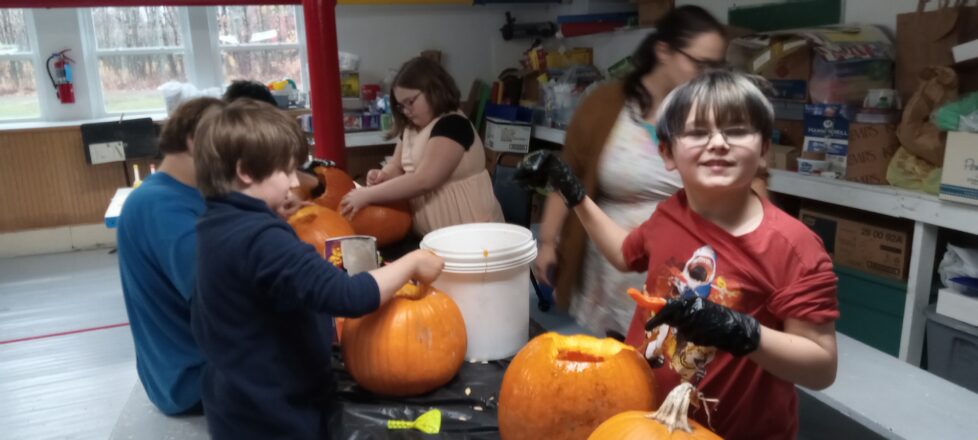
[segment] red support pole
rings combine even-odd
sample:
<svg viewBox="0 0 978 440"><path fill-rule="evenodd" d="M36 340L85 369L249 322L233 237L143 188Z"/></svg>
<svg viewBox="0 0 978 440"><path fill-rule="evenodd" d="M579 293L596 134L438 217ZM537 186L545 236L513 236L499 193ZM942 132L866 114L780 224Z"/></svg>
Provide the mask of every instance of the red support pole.
<svg viewBox="0 0 978 440"><path fill-rule="evenodd" d="M308 59L310 80L310 96L313 118L312 122L315 142L315 157L332 160L342 169L346 169L346 153L344 132L342 122L342 106L335 16L336 0L302 0L306 27Z"/></svg>

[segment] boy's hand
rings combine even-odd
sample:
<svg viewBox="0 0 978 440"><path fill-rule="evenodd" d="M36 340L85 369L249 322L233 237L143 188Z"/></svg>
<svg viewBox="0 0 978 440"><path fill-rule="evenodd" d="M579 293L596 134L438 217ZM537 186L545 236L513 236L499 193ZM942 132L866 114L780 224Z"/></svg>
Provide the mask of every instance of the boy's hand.
<svg viewBox="0 0 978 440"><path fill-rule="evenodd" d="M286 221L294 215L298 211L302 208L307 206L311 206L313 204L311 202L294 199L290 198L279 207L278 212L279 216Z"/></svg>
<svg viewBox="0 0 978 440"><path fill-rule="evenodd" d="M435 281L441 273L444 267L444 259L429 250L420 249L412 252L417 262L415 267L414 278L421 283L427 285Z"/></svg>
<svg viewBox="0 0 978 440"><path fill-rule="evenodd" d="M527 155L518 166L514 179L521 185L534 190L545 188L548 184L562 195L568 208L572 208L580 203L586 197L586 192L582 184L572 171L556 154L548 150L539 150Z"/></svg>
<svg viewBox="0 0 978 440"><path fill-rule="evenodd" d="M760 337L760 325L754 317L733 310L694 295L680 300L669 299L661 311L649 320L645 326L647 331L664 324L674 327L682 338L697 345L715 347L737 356L742 356L750 353L758 348Z"/></svg>

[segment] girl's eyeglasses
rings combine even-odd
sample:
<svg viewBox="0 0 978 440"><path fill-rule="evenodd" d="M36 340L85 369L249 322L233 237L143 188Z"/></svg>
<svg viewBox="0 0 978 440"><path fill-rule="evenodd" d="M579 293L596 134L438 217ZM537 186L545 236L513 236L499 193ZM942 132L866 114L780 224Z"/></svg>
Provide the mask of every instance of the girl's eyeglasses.
<svg viewBox="0 0 978 440"><path fill-rule="evenodd" d="M715 69L724 69L728 67L726 60L701 59L693 56L681 49L675 48L675 51L683 55L697 66L700 70Z"/></svg>
<svg viewBox="0 0 978 440"><path fill-rule="evenodd" d="M412 108L416 100L421 96L423 92L419 92L412 97L404 100L396 104L395 105L395 109L400 112L403 112L407 108Z"/></svg>

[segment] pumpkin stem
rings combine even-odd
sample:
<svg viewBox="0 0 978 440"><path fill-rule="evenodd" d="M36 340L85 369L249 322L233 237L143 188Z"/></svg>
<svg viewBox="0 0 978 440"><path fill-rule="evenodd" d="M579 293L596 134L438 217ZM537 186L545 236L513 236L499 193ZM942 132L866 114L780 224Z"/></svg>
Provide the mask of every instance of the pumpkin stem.
<svg viewBox="0 0 978 440"><path fill-rule="evenodd" d="M692 428L689 424L688 413L688 409L691 403L698 408L702 404L707 415L708 424L712 431L708 404L715 404L718 399L707 399L701 393L697 391L693 385L687 382L683 382L672 390L667 396L658 410L651 414L650 418L654 419L661 423L668 429L670 433L678 429L687 432L693 432Z"/></svg>

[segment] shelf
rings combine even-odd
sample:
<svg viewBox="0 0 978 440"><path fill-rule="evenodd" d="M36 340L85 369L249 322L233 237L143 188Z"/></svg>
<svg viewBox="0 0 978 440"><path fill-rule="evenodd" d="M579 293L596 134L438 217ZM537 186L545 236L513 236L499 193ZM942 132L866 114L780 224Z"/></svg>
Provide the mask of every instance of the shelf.
<svg viewBox="0 0 978 440"><path fill-rule="evenodd" d="M890 186L871 185L812 176L805 176L792 172L781 170L770 170L770 176L768 183L770 191L881 214L893 217L908 219L945 228L978 235L978 208L963 204L941 200L930 194L902 189Z"/></svg>
<svg viewBox="0 0 978 440"><path fill-rule="evenodd" d="M387 132L383 131L369 131L365 132L361 132L345 133L345 143L347 148L365 147L369 146L386 145L395 145L396 141L392 139L389 140L385 138Z"/></svg>
<svg viewBox="0 0 978 440"><path fill-rule="evenodd" d="M533 138L550 142L563 145L565 139L566 133L564 130L552 128L540 125L534 125L532 129L532 136Z"/></svg>

